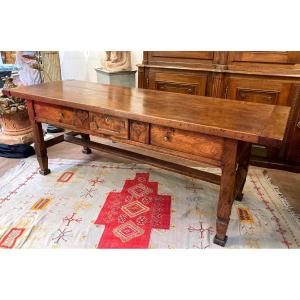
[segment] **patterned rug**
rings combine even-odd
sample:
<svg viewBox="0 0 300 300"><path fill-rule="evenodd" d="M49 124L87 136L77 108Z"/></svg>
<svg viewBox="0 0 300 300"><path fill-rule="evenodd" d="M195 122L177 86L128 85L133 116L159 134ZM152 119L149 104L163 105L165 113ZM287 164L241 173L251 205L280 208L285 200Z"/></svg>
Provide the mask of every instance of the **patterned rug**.
<svg viewBox="0 0 300 300"><path fill-rule="evenodd" d="M44 177L38 174L38 165L35 158L22 160L16 168L0 178L0 248L198 248L202 249L222 248L212 243L215 232L216 209L219 187L212 184L155 169L145 165L66 160L49 160L50 174ZM226 248L300 248L300 223L276 187L272 185L268 177L259 169L251 168L245 185L243 202L234 202L228 233ZM218 169L208 169L217 173Z"/></svg>

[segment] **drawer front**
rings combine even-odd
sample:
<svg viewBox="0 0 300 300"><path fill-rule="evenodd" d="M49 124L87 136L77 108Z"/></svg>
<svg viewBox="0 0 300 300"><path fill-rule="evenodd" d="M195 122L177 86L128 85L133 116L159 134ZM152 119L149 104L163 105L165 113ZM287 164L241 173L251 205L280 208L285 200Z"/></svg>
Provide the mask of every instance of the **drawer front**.
<svg viewBox="0 0 300 300"><path fill-rule="evenodd" d="M244 88L237 88L236 97L237 100L240 100L254 102L258 103L271 104L275 105L277 103L280 92L281 91L271 90L252 89Z"/></svg>
<svg viewBox="0 0 300 300"><path fill-rule="evenodd" d="M226 98L240 100L244 101L261 103L277 105L289 105L289 92L291 87L292 81L287 80L283 80L273 79L265 77L243 76L226 76L226 83L227 87Z"/></svg>
<svg viewBox="0 0 300 300"><path fill-rule="evenodd" d="M168 82L156 82L156 90L163 91L174 92L178 93L196 95L197 93L197 85L187 84L183 84Z"/></svg>
<svg viewBox="0 0 300 300"><path fill-rule="evenodd" d="M143 143L145 144L149 144L149 124L147 123L136 121L130 121L130 140L137 142Z"/></svg>
<svg viewBox="0 0 300 300"><path fill-rule="evenodd" d="M89 117L90 129L93 131L101 133L106 135L110 135L117 136L123 138L128 138L128 120L124 118L121 118L99 113L89 113Z"/></svg>
<svg viewBox="0 0 300 300"><path fill-rule="evenodd" d="M164 148L170 149L184 153L195 155L216 160L220 160L222 156L223 148L223 139L218 137L214 137L208 136L204 134L196 133L183 130L166 127L155 125L151 125L150 132L150 144L156 146Z"/></svg>
<svg viewBox="0 0 300 300"><path fill-rule="evenodd" d="M198 73L197 75L193 75L189 73L182 73L178 74L178 73L165 72L151 71L149 74L149 83L148 88L156 90L179 93L195 95L206 95L206 88L208 75L205 73Z"/></svg>
<svg viewBox="0 0 300 300"><path fill-rule="evenodd" d="M34 106L36 117L44 119L50 122L52 121L56 123L60 123L65 124L72 125L74 120L74 110L71 108L64 107L42 103L39 103L35 102Z"/></svg>

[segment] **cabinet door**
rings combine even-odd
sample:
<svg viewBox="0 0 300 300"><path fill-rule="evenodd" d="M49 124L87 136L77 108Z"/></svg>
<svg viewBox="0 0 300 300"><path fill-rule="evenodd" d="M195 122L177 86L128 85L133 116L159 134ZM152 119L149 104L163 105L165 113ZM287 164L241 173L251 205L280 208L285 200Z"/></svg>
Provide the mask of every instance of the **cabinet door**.
<svg viewBox="0 0 300 300"><path fill-rule="evenodd" d="M291 81L277 80L275 79L257 76L233 76L229 75L226 80L226 99L234 99L243 101L254 102L277 105L290 105L289 97L288 97L292 82Z"/></svg>
<svg viewBox="0 0 300 300"><path fill-rule="evenodd" d="M257 63L276 64L292 64L300 62L300 51L230 51L228 57L228 65L235 64Z"/></svg>
<svg viewBox="0 0 300 300"><path fill-rule="evenodd" d="M144 61L148 64L171 65L177 65L193 67L200 66L212 67L214 60L215 52L211 51L151 51L147 52L144 52Z"/></svg>
<svg viewBox="0 0 300 300"><path fill-rule="evenodd" d="M206 95L207 76L206 72L202 74L197 73L196 75L192 74L180 72L180 74L168 72L150 71L149 74L149 79L148 88L156 90L179 93L195 95Z"/></svg>

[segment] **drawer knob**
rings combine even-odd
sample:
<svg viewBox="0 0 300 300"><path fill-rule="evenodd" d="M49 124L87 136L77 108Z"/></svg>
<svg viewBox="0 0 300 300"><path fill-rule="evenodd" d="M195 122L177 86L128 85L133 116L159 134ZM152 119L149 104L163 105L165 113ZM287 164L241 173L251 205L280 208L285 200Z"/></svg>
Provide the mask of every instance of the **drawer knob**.
<svg viewBox="0 0 300 300"><path fill-rule="evenodd" d="M165 142L169 141L169 135L168 137L167 135L163 137L163 139Z"/></svg>
<svg viewBox="0 0 300 300"><path fill-rule="evenodd" d="M298 121L297 126L300 130L300 121Z"/></svg>
<svg viewBox="0 0 300 300"><path fill-rule="evenodd" d="M110 119L109 116L106 116L105 118L105 122L108 123L109 123Z"/></svg>
<svg viewBox="0 0 300 300"><path fill-rule="evenodd" d="M193 92L193 91L190 87L188 90L189 95L190 94L194 93Z"/></svg>
<svg viewBox="0 0 300 300"><path fill-rule="evenodd" d="M64 118L64 114L61 112L59 115L60 119L63 119Z"/></svg>

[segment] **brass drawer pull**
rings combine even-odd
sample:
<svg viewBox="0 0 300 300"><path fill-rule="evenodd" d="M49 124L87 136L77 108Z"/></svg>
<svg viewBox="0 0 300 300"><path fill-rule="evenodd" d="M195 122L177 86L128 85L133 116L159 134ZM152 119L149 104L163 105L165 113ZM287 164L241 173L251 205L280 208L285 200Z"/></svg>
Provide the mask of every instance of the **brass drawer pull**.
<svg viewBox="0 0 300 300"><path fill-rule="evenodd" d="M61 119L65 118L64 117L64 116L63 112L60 112L59 117Z"/></svg>
<svg viewBox="0 0 300 300"><path fill-rule="evenodd" d="M105 117L105 122L108 123L110 122L110 117L108 116Z"/></svg>
<svg viewBox="0 0 300 300"><path fill-rule="evenodd" d="M188 90L189 95L190 94L194 93L193 92L193 91L190 87Z"/></svg>
<svg viewBox="0 0 300 300"><path fill-rule="evenodd" d="M297 126L300 130L300 121L298 121Z"/></svg>

